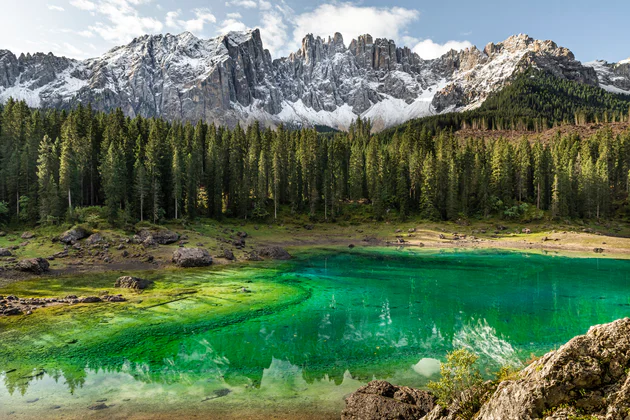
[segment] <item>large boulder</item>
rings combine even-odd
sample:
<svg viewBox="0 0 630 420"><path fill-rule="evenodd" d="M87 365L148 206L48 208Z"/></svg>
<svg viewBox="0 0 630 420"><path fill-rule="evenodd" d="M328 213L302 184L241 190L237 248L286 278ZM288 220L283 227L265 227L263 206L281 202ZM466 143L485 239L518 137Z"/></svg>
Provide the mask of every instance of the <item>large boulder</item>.
<svg viewBox="0 0 630 420"><path fill-rule="evenodd" d="M207 250L200 248L178 248L173 253L172 262L178 266L187 268L194 267L202 267L211 265L213 261Z"/></svg>
<svg viewBox="0 0 630 420"><path fill-rule="evenodd" d="M49 263L46 259L42 258L33 258L31 259L27 259L19 261L16 266L16 269L23 272L27 272L35 274L41 274L45 272L49 271Z"/></svg>
<svg viewBox="0 0 630 420"><path fill-rule="evenodd" d="M11 251L5 248L0 248L0 257L8 257L12 256L12 255Z"/></svg>
<svg viewBox="0 0 630 420"><path fill-rule="evenodd" d="M552 351L530 365L521 372L518 380L503 381L489 400L481 409L477 419L482 420L506 420L548 418L570 418L579 412L583 418L604 418L614 420L628 419L630 409L630 319L626 318L607 324L592 327L586 335L575 337L556 351Z"/></svg>
<svg viewBox="0 0 630 420"><path fill-rule="evenodd" d="M91 245L95 245L100 243L104 241L104 240L103 236L99 233L95 233L91 235L86 239L86 244Z"/></svg>
<svg viewBox="0 0 630 420"><path fill-rule="evenodd" d="M59 237L59 241L66 244L74 244L78 241L88 236L88 232L81 227L75 227L63 233Z"/></svg>
<svg viewBox="0 0 630 420"><path fill-rule="evenodd" d="M345 399L346 407L341 415L341 420L371 420L420 419L433 410L436 404L434 396L428 392L403 386L396 386L384 381L373 381L351 394Z"/></svg>
<svg viewBox="0 0 630 420"><path fill-rule="evenodd" d="M175 232L165 229L152 230L146 229L141 229L137 235L139 238L139 242L143 242L150 237L157 243L161 245L165 245L174 243L179 240L179 235Z"/></svg>
<svg viewBox="0 0 630 420"><path fill-rule="evenodd" d="M267 247L264 247L257 250L257 253L260 257L265 258L277 260L288 260L292 258L290 254L284 249L278 246L271 246Z"/></svg>
<svg viewBox="0 0 630 420"><path fill-rule="evenodd" d="M138 290L142 290L147 288L153 283L152 281L130 276L122 276L117 279L115 283L115 288L125 288Z"/></svg>

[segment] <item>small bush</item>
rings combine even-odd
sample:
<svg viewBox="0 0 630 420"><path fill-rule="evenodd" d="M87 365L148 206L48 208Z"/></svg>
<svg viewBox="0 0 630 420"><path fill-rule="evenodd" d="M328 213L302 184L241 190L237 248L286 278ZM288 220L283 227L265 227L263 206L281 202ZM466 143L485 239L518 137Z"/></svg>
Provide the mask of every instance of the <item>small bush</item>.
<svg viewBox="0 0 630 420"><path fill-rule="evenodd" d="M467 391L475 387L479 387L483 384L483 380L479 371L475 366L478 356L466 349L459 349L447 354L446 362L441 364L440 370L441 378L438 382L429 382L428 387L435 395L439 404L445 407L449 406L454 400L458 399Z"/></svg>

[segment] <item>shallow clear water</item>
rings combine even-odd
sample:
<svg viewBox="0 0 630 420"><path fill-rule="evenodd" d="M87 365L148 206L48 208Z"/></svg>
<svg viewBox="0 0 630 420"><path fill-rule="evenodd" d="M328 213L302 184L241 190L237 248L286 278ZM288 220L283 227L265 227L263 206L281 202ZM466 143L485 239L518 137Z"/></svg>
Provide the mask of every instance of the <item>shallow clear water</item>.
<svg viewBox="0 0 630 420"><path fill-rule="evenodd" d="M291 416L334 417L343 407L342 397L373 378L387 379L396 383L421 387L436 376L440 359L453 348L468 347L480 355L480 366L487 376L505 364L517 365L533 354L543 354L595 325L630 315L630 261L558 257L497 251L418 252L383 250L315 251L283 264L252 266L238 270L179 272L155 277L158 282L168 280L201 290L190 299L143 310L126 310L95 316L90 312L74 313L63 325L72 326L73 341L68 346L68 337L52 318L17 335L19 325L0 328L0 382L0 418L22 418L48 416L122 418L137 415L201 413L211 417ZM244 306L268 292L269 300L255 302L255 311L235 307L234 313L219 313L211 295L202 288L210 282L238 288L243 283L254 292L234 299ZM110 407L102 410L87 410L99 401Z"/></svg>

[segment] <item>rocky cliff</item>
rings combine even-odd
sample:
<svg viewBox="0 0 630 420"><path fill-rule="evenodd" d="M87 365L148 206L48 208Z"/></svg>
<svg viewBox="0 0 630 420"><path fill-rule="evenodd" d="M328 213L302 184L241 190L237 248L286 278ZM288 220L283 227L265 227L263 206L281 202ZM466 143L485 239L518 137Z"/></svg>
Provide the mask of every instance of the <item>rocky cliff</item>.
<svg viewBox="0 0 630 420"><path fill-rule="evenodd" d="M168 119L201 120L234 126L238 122L248 124L257 119L269 125L284 123L299 125L321 124L343 129L358 117L371 118L376 129L392 126L410 119L442 112L470 109L480 105L490 93L502 88L516 74L533 66L550 72L560 77L584 83L630 89L629 64L583 66L570 51L550 41L537 41L525 35L517 35L497 44L488 44L483 51L476 48L450 52L435 60L424 60L408 48L396 46L395 41L363 35L346 44L339 33L327 39L307 35L303 40L301 48L287 57L273 60L263 45L259 30L231 33L205 41L190 34L145 36L133 40L130 44L115 48L100 57L78 61L46 54L16 56L9 51L0 50L0 102L11 97L26 101L32 107L70 108L80 102L89 103L97 110L109 110L119 107L129 116L161 116Z"/></svg>
<svg viewBox="0 0 630 420"><path fill-rule="evenodd" d="M489 391L479 412L469 417L478 420L516 420L545 419L550 420L585 419L630 420L630 319L626 318L609 324L592 327L586 335L576 337L560 348L547 354L521 371L515 379L484 385ZM462 417L456 403L450 407L439 407L430 393L403 387L397 387L381 381L375 381L348 397L342 419L360 419L364 420L391 419L455 420Z"/></svg>

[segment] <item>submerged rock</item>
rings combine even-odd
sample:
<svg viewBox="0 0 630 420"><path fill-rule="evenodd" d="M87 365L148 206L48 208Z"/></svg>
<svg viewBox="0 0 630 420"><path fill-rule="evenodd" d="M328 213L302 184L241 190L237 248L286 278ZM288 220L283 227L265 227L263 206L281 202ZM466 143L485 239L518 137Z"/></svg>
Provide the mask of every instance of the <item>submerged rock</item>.
<svg viewBox="0 0 630 420"><path fill-rule="evenodd" d="M78 299L78 302L81 303L97 303L102 302L102 299L98 297L94 296L90 296L86 297L83 297Z"/></svg>
<svg viewBox="0 0 630 420"><path fill-rule="evenodd" d="M115 288L125 288L129 289L142 290L147 288L153 283L152 281L130 276L122 276L117 279L115 283Z"/></svg>
<svg viewBox="0 0 630 420"><path fill-rule="evenodd" d="M385 381L373 381L359 389L346 398L346 407L341 415L341 420L371 420L420 419L433 410L436 404L434 396L428 392L407 387L393 385Z"/></svg>
<svg viewBox="0 0 630 420"><path fill-rule="evenodd" d="M263 258L268 258L276 260L288 260L292 258L290 254L284 249L278 246L271 246L267 247L264 247L257 250L258 255Z"/></svg>
<svg viewBox="0 0 630 420"><path fill-rule="evenodd" d="M28 272L36 274L42 274L45 272L49 271L49 263L46 259L42 258L34 258L22 260L17 263L16 269L23 272Z"/></svg>
<svg viewBox="0 0 630 420"><path fill-rule="evenodd" d="M211 265L213 261L207 250L200 248L180 248L173 251L172 262L180 267L186 268L207 266Z"/></svg>

